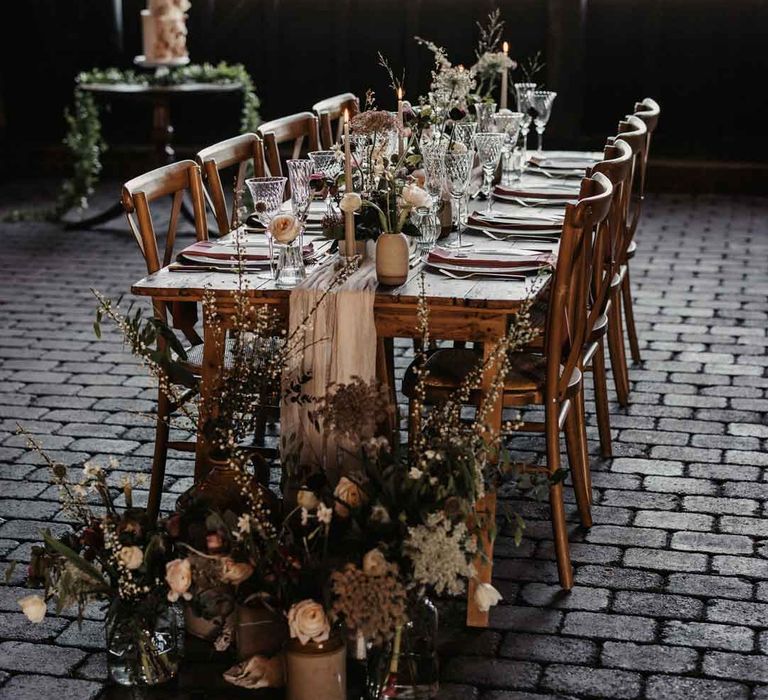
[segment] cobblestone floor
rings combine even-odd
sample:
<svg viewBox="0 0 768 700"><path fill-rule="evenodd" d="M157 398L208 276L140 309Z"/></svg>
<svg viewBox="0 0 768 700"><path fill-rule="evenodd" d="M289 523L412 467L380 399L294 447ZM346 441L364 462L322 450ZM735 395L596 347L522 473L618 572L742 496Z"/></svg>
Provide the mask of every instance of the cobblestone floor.
<svg viewBox="0 0 768 700"><path fill-rule="evenodd" d="M576 586L569 596L559 593L547 510L534 502L515 504L528 520L527 537L518 549L504 531L496 545L495 582L506 598L493 612L489 630L456 633L444 649L442 698L493 700L548 698L768 698L768 375L766 320L768 316L768 199L652 197L645 211L633 273L644 364L632 369L632 404L624 411L613 405L614 460L593 459L595 493L594 528L584 533L574 525L571 540ZM142 274L143 264L120 220L109 231L65 232L52 224L3 224L0 281L0 558L25 563L42 527L67 527L41 461L14 432L17 422L36 435L53 457L68 463L116 455L124 471L147 471L151 452L153 393L146 378L112 333L97 341L91 328L94 304L89 287L117 296ZM103 631L96 612L79 627L71 615L51 616L35 627L22 617L15 601L26 593L21 565L0 592L0 700L56 697L60 700L85 700L116 695L104 689ZM169 461L165 506L190 484L190 462L175 458ZM164 692L166 698L236 697L235 693L208 692L197 682ZM541 444L521 436L516 442L523 451L536 451ZM591 452L597 454L596 433L591 429Z"/></svg>

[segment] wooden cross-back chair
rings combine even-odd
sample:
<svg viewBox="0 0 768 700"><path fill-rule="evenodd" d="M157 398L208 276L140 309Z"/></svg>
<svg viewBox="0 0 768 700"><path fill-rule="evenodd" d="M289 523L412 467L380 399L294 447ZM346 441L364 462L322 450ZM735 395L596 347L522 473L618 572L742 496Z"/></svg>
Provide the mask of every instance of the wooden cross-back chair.
<svg viewBox="0 0 768 700"><path fill-rule="evenodd" d="M353 93L347 92L324 99L314 104L312 110L318 116L322 148L329 149L335 143L340 143L343 130L343 115L346 110L350 119L360 112L359 100Z"/></svg>
<svg viewBox="0 0 768 700"><path fill-rule="evenodd" d="M220 142L201 150L196 157L205 177L207 188L206 193L209 204L214 213L220 235L225 235L232 230L236 214L233 210L230 218L224 186L220 171L237 166L236 180L232 189L243 189L248 167L252 165L254 177L264 177L265 168L263 142L257 134L247 133Z"/></svg>
<svg viewBox="0 0 768 700"><path fill-rule="evenodd" d="M189 191L193 209L196 240L200 241L208 238L205 206L200 168L194 161L185 160L156 169L126 182L122 189L122 204L131 230L145 260L148 273L153 274L173 261L175 240L184 194ZM147 510L152 519L157 518L162 492L168 448L193 453L197 444L193 442L169 442L169 422L171 415L197 392L197 382L184 387L176 400L172 400L162 389L158 388L158 399L155 442ZM156 318L168 324L170 314L173 326L182 331L190 345L187 366L193 375L199 376L202 357L202 340L193 328L197 317L195 306L188 303L169 303L153 300L153 309ZM149 204L168 196L172 197L171 211L163 253L161 258ZM167 342L161 335L157 341L161 349L167 348Z"/></svg>
<svg viewBox="0 0 768 700"><path fill-rule="evenodd" d="M318 119L315 115L309 112L302 112L277 119L261 124L257 130L264 142L265 157L269 176L285 176L284 166L286 160L299 158L311 151L320 150ZM285 159L281 158L280 147L285 144L290 144L290 155ZM286 183L286 197L290 196L290 185Z"/></svg>
<svg viewBox="0 0 768 700"><path fill-rule="evenodd" d="M625 195L630 185L633 162L633 155L630 146L619 138L605 147L603 159L586 172L588 177L595 173L602 173L613 185L613 195L609 214L597 227L593 243L592 284L590 308L587 326L589 334L584 354L584 367L592 370L601 455L607 459L612 453L604 342L611 323L621 324L619 305L615 300L620 288L612 284L617 275L619 251L622 247ZM627 372L626 359L623 346L610 349L614 376L621 375L616 381L627 383Z"/></svg>
<svg viewBox="0 0 768 700"><path fill-rule="evenodd" d="M641 197L644 198L645 192L647 169L651 143L653 134L657 128L660 115L660 106L656 101L651 98L646 98L635 104L633 116L644 122L647 130L647 137L642 162L640 189Z"/></svg>
<svg viewBox="0 0 768 700"><path fill-rule="evenodd" d="M635 251L634 235L638 224L642 206L642 171L647 142L648 131L644 122L636 117L630 116L619 123L617 138L623 139L630 147L633 155L633 165L631 182L624 195L624 222L619 259L619 278L617 283L621 285L622 307L632 358L635 363L639 363L641 359L639 344L634 317L630 277L629 262ZM616 385L618 401L623 406L627 405L629 393L629 382L627 377L625 386ZM614 337L614 342L623 345L623 338ZM616 337L621 332L621 324L614 332Z"/></svg>
<svg viewBox="0 0 768 700"><path fill-rule="evenodd" d="M539 406L544 408L545 422L526 421L521 427L521 432L541 432L545 434L547 464L539 469L552 476L560 469L560 432L565 433L570 468L581 521L585 527L591 527L591 478L589 472L583 392L582 370L584 346L587 339L588 303L592 274L592 240L595 229L609 214L613 191L610 181L602 174L597 173L582 181L579 200L576 205L567 205L555 270L550 283L549 303L542 354L530 352L515 352L510 355L510 368L501 398L505 407ZM481 359L475 350L466 348L444 348L431 353L425 364L425 403L434 405L448 399ZM557 562L561 586L567 590L574 585L566 524L562 481L550 485L550 501ZM406 371L401 390L409 400L409 429L411 437L421 430L421 408L416 400L417 372L413 362ZM481 395L474 391L469 403L479 406Z"/></svg>

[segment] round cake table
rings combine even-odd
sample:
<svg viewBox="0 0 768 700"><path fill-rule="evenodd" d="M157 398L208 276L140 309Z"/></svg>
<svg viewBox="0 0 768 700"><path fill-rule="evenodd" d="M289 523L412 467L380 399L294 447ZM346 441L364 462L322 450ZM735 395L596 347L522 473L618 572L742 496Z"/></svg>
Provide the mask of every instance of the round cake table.
<svg viewBox="0 0 768 700"><path fill-rule="evenodd" d="M170 102L173 96L184 95L212 95L230 93L242 90L242 85L236 81L229 83L188 83L164 86L123 83L93 83L79 85L80 89L103 99L124 98L146 101L152 104L153 121L151 140L155 151L157 166L167 165L175 160L175 153L172 142L174 130L171 120ZM86 217L66 220L66 229L88 229L117 218L123 214L122 206L119 200L105 211ZM191 213L183 206L182 213L191 220Z"/></svg>

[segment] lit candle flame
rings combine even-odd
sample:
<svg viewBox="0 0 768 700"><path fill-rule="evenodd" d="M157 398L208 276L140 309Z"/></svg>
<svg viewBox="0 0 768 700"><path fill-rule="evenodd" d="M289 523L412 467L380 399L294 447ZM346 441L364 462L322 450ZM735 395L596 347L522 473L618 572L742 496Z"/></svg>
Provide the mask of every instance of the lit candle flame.
<svg viewBox="0 0 768 700"><path fill-rule="evenodd" d="M508 55L509 49L509 45L507 41L504 41L503 44L503 53L506 55Z"/></svg>
<svg viewBox="0 0 768 700"><path fill-rule="evenodd" d="M402 100L403 96L403 89L402 87L398 87L397 90L397 94L398 100Z"/></svg>

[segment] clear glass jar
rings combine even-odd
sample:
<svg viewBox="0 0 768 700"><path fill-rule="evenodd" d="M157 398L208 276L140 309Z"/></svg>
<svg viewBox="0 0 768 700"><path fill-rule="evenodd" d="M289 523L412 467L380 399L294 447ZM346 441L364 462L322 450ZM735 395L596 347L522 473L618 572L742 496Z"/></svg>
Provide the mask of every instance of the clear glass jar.
<svg viewBox="0 0 768 700"><path fill-rule="evenodd" d="M177 611L170 606L164 606L153 615L139 616L133 606L121 601L111 608L106 623L108 676L115 683L125 686L152 686L168 682L177 675L180 657L178 638Z"/></svg>
<svg viewBox="0 0 768 700"><path fill-rule="evenodd" d="M368 696L370 700L382 700L392 698L407 700L425 700L435 697L439 688L439 666L437 650L438 612L433 602L428 597L424 596L413 601L409 606L409 620L390 643L383 648L373 651L369 657Z"/></svg>

